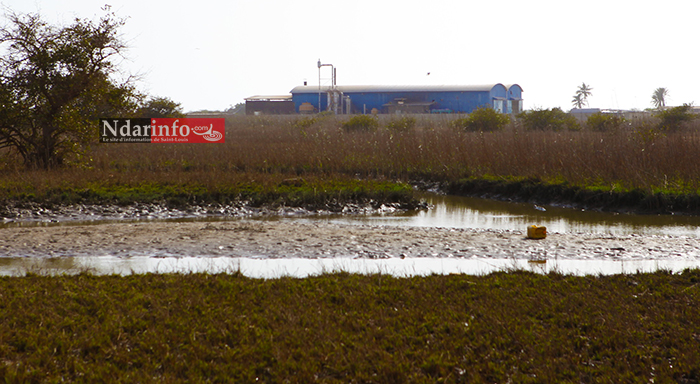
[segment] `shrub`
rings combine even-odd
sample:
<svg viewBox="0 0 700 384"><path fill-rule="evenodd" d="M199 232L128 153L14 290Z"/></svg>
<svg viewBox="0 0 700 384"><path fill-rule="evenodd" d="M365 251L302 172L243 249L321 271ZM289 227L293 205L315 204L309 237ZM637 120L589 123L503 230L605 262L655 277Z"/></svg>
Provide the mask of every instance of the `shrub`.
<svg viewBox="0 0 700 384"><path fill-rule="evenodd" d="M372 131L376 130L379 124L377 119L369 115L355 115L347 121L342 124L342 129L347 132L362 131Z"/></svg>
<svg viewBox="0 0 700 384"><path fill-rule="evenodd" d="M550 109L542 109L526 111L518 114L518 118L527 130L548 130L559 131L565 129L574 131L576 130L580 130L580 126L576 120L576 118L569 114L564 112L559 108Z"/></svg>
<svg viewBox="0 0 700 384"><path fill-rule="evenodd" d="M645 146L649 145L656 141L659 138L664 137L667 135L659 129L658 126L649 122L645 121L635 127L634 133L636 138Z"/></svg>
<svg viewBox="0 0 700 384"><path fill-rule="evenodd" d="M509 117L498 112L491 108L478 108L468 115L467 117L455 120L454 123L455 127L464 129L468 131L474 131L489 132L499 130L506 126L510 121Z"/></svg>
<svg viewBox="0 0 700 384"><path fill-rule="evenodd" d="M660 119L659 125L659 129L665 131L676 131L681 129L684 125L697 117L691 111L691 104L684 104L684 105L660 111L656 116Z"/></svg>
<svg viewBox="0 0 700 384"><path fill-rule="evenodd" d="M406 132L414 129L416 122L416 117L405 116L398 119L394 119L387 123L386 128L392 131L402 132Z"/></svg>
<svg viewBox="0 0 700 384"><path fill-rule="evenodd" d="M622 117L617 115L611 114L606 114L598 112L588 117L586 124L589 129L593 131L603 132L607 132L614 131L620 128L627 120Z"/></svg>
<svg viewBox="0 0 700 384"><path fill-rule="evenodd" d="M292 122L292 126L297 129L301 130L302 132L306 129L335 115L333 112L328 111L324 111L313 116L304 117Z"/></svg>
<svg viewBox="0 0 700 384"><path fill-rule="evenodd" d="M304 117L292 123L293 127L295 128L303 131L308 128L314 125L319 120L315 117Z"/></svg>

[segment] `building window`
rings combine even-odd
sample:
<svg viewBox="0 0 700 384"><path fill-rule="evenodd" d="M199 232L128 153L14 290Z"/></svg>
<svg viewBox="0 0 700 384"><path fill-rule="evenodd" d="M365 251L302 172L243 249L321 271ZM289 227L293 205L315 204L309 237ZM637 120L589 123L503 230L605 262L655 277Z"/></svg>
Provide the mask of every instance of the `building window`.
<svg viewBox="0 0 700 384"><path fill-rule="evenodd" d="M512 114L518 114L523 111L521 111L521 101L519 100L508 100L508 109L507 113Z"/></svg>
<svg viewBox="0 0 700 384"><path fill-rule="evenodd" d="M495 101L494 99L494 108L497 112L502 113L504 112L504 100L500 99L496 99Z"/></svg>

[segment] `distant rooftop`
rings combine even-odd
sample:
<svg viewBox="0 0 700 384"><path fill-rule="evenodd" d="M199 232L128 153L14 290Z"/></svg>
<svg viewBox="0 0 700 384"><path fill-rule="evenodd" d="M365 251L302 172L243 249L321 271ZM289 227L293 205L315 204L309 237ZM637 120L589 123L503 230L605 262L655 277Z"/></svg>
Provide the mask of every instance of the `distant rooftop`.
<svg viewBox="0 0 700 384"><path fill-rule="evenodd" d="M380 92L458 92L491 91L495 86L500 85L507 89L510 88L498 83L493 84L471 85L348 85L336 87L339 91L349 93L356 93L369 92L367 93ZM292 89L290 93L319 93L319 87L311 84L306 86L298 86ZM332 88L329 86L321 86L320 90L324 92Z"/></svg>
<svg viewBox="0 0 700 384"><path fill-rule="evenodd" d="M289 95L255 95L257 96L252 96L244 99L247 101L284 101L291 100L293 96Z"/></svg>

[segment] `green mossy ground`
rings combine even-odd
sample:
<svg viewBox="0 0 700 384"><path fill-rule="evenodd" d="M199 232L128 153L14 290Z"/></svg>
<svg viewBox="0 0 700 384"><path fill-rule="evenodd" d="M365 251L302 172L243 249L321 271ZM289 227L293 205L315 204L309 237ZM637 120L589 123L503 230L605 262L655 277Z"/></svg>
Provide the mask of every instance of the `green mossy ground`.
<svg viewBox="0 0 700 384"><path fill-rule="evenodd" d="M308 182L301 178L290 178L271 184L248 182L210 186L198 184L150 183L100 185L95 182L73 187L58 187L37 189L29 187L12 191L6 190L0 201L6 205L20 206L24 204L39 205L49 207L57 205L80 204L108 204L127 205L137 203L149 204L154 203L180 208L195 205L244 203L253 207L268 206L273 207L282 206L301 207L309 209L328 209L350 203L398 204L409 209L417 207L420 202L414 198L411 186L407 184L384 181L360 180L319 180Z"/></svg>
<svg viewBox="0 0 700 384"><path fill-rule="evenodd" d="M383 275L326 274L307 278L251 279L238 274L182 274L115 276L28 276L0 278L0 375L9 383L44 382L210 382L369 383L620 382L638 383L659 382L698 383L700 376L700 270L688 270L676 275L665 272L627 275L578 277L552 273L545 275L519 271L500 272L482 276L455 275L399 278Z"/></svg>

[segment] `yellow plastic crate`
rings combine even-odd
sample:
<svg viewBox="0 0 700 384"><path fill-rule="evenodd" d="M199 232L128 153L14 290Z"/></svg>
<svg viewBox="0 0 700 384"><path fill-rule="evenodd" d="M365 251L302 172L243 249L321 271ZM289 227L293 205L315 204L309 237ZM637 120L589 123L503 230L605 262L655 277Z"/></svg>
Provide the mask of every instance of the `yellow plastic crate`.
<svg viewBox="0 0 700 384"><path fill-rule="evenodd" d="M545 239L547 234L546 227L542 226L532 225L527 228L527 238L534 239Z"/></svg>

